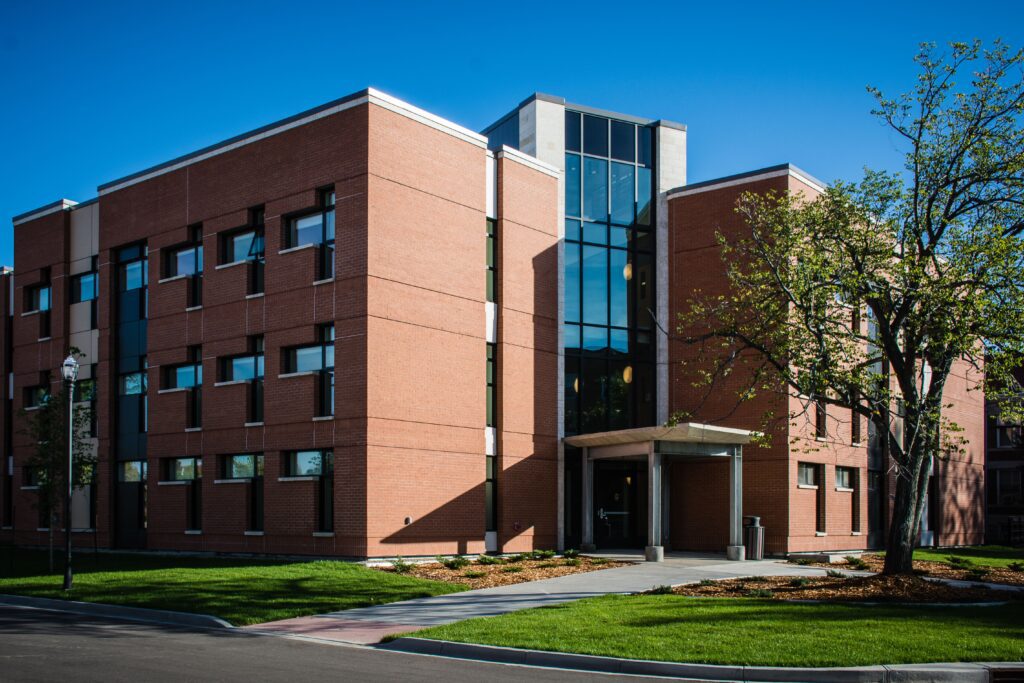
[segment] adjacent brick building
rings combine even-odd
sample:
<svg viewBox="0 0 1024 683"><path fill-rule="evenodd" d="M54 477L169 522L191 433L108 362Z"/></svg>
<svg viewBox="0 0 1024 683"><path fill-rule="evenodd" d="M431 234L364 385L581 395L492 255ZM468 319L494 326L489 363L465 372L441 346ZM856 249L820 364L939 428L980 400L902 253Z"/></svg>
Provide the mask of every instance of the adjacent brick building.
<svg viewBox="0 0 1024 683"><path fill-rule="evenodd" d="M1 273L5 410L0 416L6 465L0 479L1 536L25 544L42 543L46 535L19 421L59 382L59 366L71 346L82 351L79 399L94 405L95 483L76 493L71 525L80 544L109 547L370 557L469 553L587 545L690 549L743 551L738 532L741 515L761 515L771 552L860 549L881 542L888 471L883 454L869 455L868 439L840 438L806 459L783 438L770 450L741 449L761 405L750 405L713 425L658 426L693 400L664 327L694 287L712 287L724 277L712 240L714 230L738 226L732 208L740 189L819 190L819 182L789 166L687 187L684 126L567 104L559 98L535 94L481 135L371 89L105 185L88 202L61 201L15 217L15 273ZM974 543L981 535L981 407L963 379L948 389L971 444L964 458L938 466L926 542ZM799 483L808 465L819 478L817 490Z"/></svg>

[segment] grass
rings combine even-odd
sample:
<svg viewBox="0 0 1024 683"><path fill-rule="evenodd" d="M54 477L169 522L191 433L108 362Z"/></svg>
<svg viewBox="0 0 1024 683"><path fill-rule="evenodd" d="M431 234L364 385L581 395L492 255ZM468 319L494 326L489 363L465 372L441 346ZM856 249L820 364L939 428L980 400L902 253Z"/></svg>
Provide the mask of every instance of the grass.
<svg viewBox="0 0 1024 683"><path fill-rule="evenodd" d="M914 553L914 560L941 562L947 564L950 556L965 558L975 565L990 567L1007 567L1012 563L1024 561L1024 548L1016 548L1004 546L986 545L955 548L917 549Z"/></svg>
<svg viewBox="0 0 1024 683"><path fill-rule="evenodd" d="M334 561L305 562L78 552L74 559L75 576L73 589L67 594L62 590L63 564L58 552L57 574L48 574L46 552L4 548L0 552L0 593L209 614L239 626L461 591L464 586L376 571L357 564Z"/></svg>
<svg viewBox="0 0 1024 683"><path fill-rule="evenodd" d="M627 658L698 663L773 666L849 666L904 663L974 661L1019 661L1024 659L1024 628L1019 605L947 608L943 607L784 603L753 599L697 598L650 594L626 596L611 595L488 618L475 619L420 631L416 636L434 639Z"/></svg>

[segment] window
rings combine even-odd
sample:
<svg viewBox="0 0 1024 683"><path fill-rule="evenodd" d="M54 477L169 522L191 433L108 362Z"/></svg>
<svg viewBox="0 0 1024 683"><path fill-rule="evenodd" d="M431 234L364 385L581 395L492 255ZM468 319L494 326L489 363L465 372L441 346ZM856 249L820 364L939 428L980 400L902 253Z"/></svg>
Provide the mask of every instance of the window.
<svg viewBox="0 0 1024 683"><path fill-rule="evenodd" d="M119 379L119 395L141 395L146 393L147 389L147 381L146 372L138 372L122 374Z"/></svg>
<svg viewBox="0 0 1024 683"><path fill-rule="evenodd" d="M174 458L167 461L166 481L191 481L201 478L201 459L194 457L187 457L185 458Z"/></svg>
<svg viewBox="0 0 1024 683"><path fill-rule="evenodd" d="M286 470L287 476L329 476L333 471L333 455L331 451L315 450L302 450L287 453L286 462Z"/></svg>
<svg viewBox="0 0 1024 683"><path fill-rule="evenodd" d="M807 463L798 463L798 484L802 486L818 486L818 465Z"/></svg>
<svg viewBox="0 0 1024 683"><path fill-rule="evenodd" d="M165 388L172 389L176 388L180 389L201 386L202 382L202 363L192 363L173 367L168 369Z"/></svg>
<svg viewBox="0 0 1024 683"><path fill-rule="evenodd" d="M128 483L144 483L147 475L147 462L142 460L130 461L120 463L117 470L119 482Z"/></svg>
<svg viewBox="0 0 1024 683"><path fill-rule="evenodd" d="M287 224L286 245L291 248L307 245L322 245L318 268L318 280L334 277L335 203L335 192L331 189L321 191L319 201L320 207L317 212L291 218Z"/></svg>
<svg viewBox="0 0 1024 683"><path fill-rule="evenodd" d="M72 276L71 281L71 294L70 299L72 304L91 301L97 298L98 292L98 278L96 272L90 272Z"/></svg>
<svg viewBox="0 0 1024 683"><path fill-rule="evenodd" d="M318 334L321 338L321 343L314 345L292 348L286 351L286 371L290 373L320 371L334 368L334 329L332 324L320 328Z"/></svg>
<svg viewBox="0 0 1024 683"><path fill-rule="evenodd" d="M147 261L144 259L124 263L119 266L119 287L120 291L129 291L141 288L147 286L148 272Z"/></svg>
<svg viewBox="0 0 1024 683"><path fill-rule="evenodd" d="M225 476L230 479L251 479L263 476L264 456L255 454L243 454L229 456L226 461Z"/></svg>
<svg viewBox="0 0 1024 683"><path fill-rule="evenodd" d="M264 357L262 353L257 354L226 359L224 367L224 381L246 381L256 379L262 379L264 376Z"/></svg>
<svg viewBox="0 0 1024 683"><path fill-rule="evenodd" d="M96 396L96 384L95 379L89 378L76 380L74 388L74 402L87 402L95 400Z"/></svg>
<svg viewBox="0 0 1024 683"><path fill-rule="evenodd" d="M496 286L496 265L495 242L495 226L496 222L492 219L486 219L487 233L487 246L486 253L487 265L486 298L487 302L495 302Z"/></svg>
<svg viewBox="0 0 1024 683"><path fill-rule="evenodd" d="M497 531L497 501L496 478L496 457L489 455L486 459L485 488L485 531Z"/></svg>
<svg viewBox="0 0 1024 683"><path fill-rule="evenodd" d="M44 477L44 472L41 467L33 466L24 466L22 469L22 485L28 487L37 487L43 484Z"/></svg>
<svg viewBox="0 0 1024 683"><path fill-rule="evenodd" d="M252 261L264 258L264 238L262 230L249 230L244 232L229 235L226 239L225 259L223 263L233 263L245 261Z"/></svg>
<svg viewBox="0 0 1024 683"><path fill-rule="evenodd" d="M24 391L24 408L37 408L42 406L49 398L49 390L48 386L39 385L41 386L26 387Z"/></svg>
<svg viewBox="0 0 1024 683"><path fill-rule="evenodd" d="M41 285L27 288L26 293L26 301L25 312L49 311L51 306L51 289L49 285Z"/></svg>
<svg viewBox="0 0 1024 683"><path fill-rule="evenodd" d="M836 480L835 487L841 489L854 489L854 473L853 468L847 467L836 467Z"/></svg>
<svg viewBox="0 0 1024 683"><path fill-rule="evenodd" d="M202 273L203 269L203 247L200 243L199 245L191 245L177 249L171 252L168 258L167 269L167 277L194 275Z"/></svg>
<svg viewBox="0 0 1024 683"><path fill-rule="evenodd" d="M1001 512L1013 514L1018 514L1018 509L1024 505L1024 467L1007 467L1005 468L990 468L986 475L988 494L988 504L991 512L1002 507Z"/></svg>
<svg viewBox="0 0 1024 683"><path fill-rule="evenodd" d="M495 411L496 409L495 392L495 382L496 344L487 342L486 379L486 426L491 427L496 427Z"/></svg>

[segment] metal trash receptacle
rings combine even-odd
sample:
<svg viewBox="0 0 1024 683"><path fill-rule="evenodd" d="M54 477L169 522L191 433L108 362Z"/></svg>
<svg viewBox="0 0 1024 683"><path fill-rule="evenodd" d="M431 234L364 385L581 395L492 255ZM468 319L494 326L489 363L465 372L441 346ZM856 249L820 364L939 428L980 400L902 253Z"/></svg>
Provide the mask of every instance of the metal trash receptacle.
<svg viewBox="0 0 1024 683"><path fill-rule="evenodd" d="M746 523L744 527L744 538L746 559L751 560L760 560L764 558L764 541L765 527L761 526L759 516L749 516L745 518Z"/></svg>

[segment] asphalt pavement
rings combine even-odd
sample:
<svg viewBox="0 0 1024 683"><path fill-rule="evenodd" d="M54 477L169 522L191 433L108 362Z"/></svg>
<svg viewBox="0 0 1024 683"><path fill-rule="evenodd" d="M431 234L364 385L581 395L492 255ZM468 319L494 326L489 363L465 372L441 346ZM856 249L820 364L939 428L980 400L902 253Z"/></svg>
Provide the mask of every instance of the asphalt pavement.
<svg viewBox="0 0 1024 683"><path fill-rule="evenodd" d="M343 681L529 681L533 683L599 681L651 681L651 678L596 674L417 655L346 645L318 643L277 636L260 635L233 629L195 629L116 620L62 612L0 605L0 681L118 682L201 681L285 681L289 683L325 680Z"/></svg>

